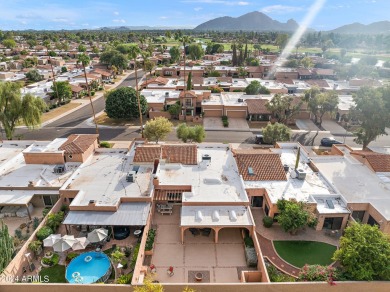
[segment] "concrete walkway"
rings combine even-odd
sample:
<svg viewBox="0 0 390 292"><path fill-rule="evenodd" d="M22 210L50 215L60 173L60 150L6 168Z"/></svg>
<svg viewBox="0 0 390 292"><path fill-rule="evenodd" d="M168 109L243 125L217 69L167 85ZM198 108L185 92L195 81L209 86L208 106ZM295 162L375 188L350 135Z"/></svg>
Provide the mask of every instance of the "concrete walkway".
<svg viewBox="0 0 390 292"><path fill-rule="evenodd" d="M335 121L333 120L323 120L322 123L322 127L329 132L334 135L353 135Z"/></svg>

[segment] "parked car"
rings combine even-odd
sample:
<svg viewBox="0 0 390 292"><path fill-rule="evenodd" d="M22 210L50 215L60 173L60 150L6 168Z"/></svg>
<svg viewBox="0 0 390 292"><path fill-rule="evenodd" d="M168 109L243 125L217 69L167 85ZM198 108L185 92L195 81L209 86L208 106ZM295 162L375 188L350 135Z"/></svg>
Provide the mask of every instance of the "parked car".
<svg viewBox="0 0 390 292"><path fill-rule="evenodd" d="M264 141L264 138L262 134L259 134L255 136L255 144L260 144L271 145L273 144L267 143Z"/></svg>
<svg viewBox="0 0 390 292"><path fill-rule="evenodd" d="M331 147L334 144L343 144L343 143L337 140L336 140L332 137L327 137L322 139L321 140L321 146L327 147Z"/></svg>

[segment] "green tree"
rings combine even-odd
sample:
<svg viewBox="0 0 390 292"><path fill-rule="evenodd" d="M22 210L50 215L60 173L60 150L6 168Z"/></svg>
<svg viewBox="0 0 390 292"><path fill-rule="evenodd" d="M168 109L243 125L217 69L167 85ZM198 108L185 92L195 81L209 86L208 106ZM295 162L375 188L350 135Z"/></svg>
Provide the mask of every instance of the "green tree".
<svg viewBox="0 0 390 292"><path fill-rule="evenodd" d="M180 50L178 46L174 46L172 47L171 47L169 51L171 58L171 63L176 63L180 58Z"/></svg>
<svg viewBox="0 0 390 292"><path fill-rule="evenodd" d="M68 67L64 66L62 67L61 68L61 73L65 73L68 72L67 68Z"/></svg>
<svg viewBox="0 0 390 292"><path fill-rule="evenodd" d="M338 104L338 94L334 91L329 91L319 94L318 96L318 101L317 103L318 107L319 125L321 128L323 116L327 113L331 114L332 115L336 112Z"/></svg>
<svg viewBox="0 0 390 292"><path fill-rule="evenodd" d="M151 141L155 141L157 143L156 144L161 140L165 138L172 130L173 125L167 118L163 117L156 117L146 123L145 128L144 134L147 139Z"/></svg>
<svg viewBox="0 0 390 292"><path fill-rule="evenodd" d="M48 215L46 225L52 229L54 231L56 231L58 227L59 227L62 222L64 218L64 212L61 211L57 213L52 213Z"/></svg>
<svg viewBox="0 0 390 292"><path fill-rule="evenodd" d="M285 232L289 232L292 234L296 234L297 231L307 225L309 217L309 212L305 208L304 203L285 200L278 200L277 205L279 213L277 217L278 222L282 228Z"/></svg>
<svg viewBox="0 0 390 292"><path fill-rule="evenodd" d="M78 49L79 52L85 53L86 51L86 46L82 45L84 44L79 44Z"/></svg>
<svg viewBox="0 0 390 292"><path fill-rule="evenodd" d="M178 126L176 133L177 137L177 138L182 140L184 142L195 142L200 143L204 141L205 135L205 131L203 127L203 126L198 125L190 127L186 125L188 124L183 123Z"/></svg>
<svg viewBox="0 0 390 292"><path fill-rule="evenodd" d="M287 34L278 34L276 40L276 44L279 48L280 50L284 49L287 44L288 40L288 36L289 37Z"/></svg>
<svg viewBox="0 0 390 292"><path fill-rule="evenodd" d="M192 88L192 74L191 71L188 75L186 88L187 90L191 90Z"/></svg>
<svg viewBox="0 0 390 292"><path fill-rule="evenodd" d="M42 251L42 242L38 240L36 240L29 243L28 248L32 251L33 251L34 254L36 259L38 258L38 254Z"/></svg>
<svg viewBox="0 0 390 292"><path fill-rule="evenodd" d="M356 137L354 141L359 144L362 144L363 149L366 149L369 144L381 135L387 135L386 131L386 127L389 126L390 122L389 112L390 96L383 94L387 91L383 89L377 89L366 87L362 87L353 98L355 105L351 110L350 114L351 118L360 122L359 128L355 131Z"/></svg>
<svg viewBox="0 0 390 292"><path fill-rule="evenodd" d="M117 248L114 252L111 253L111 257L114 263L121 263L124 258L125 258L125 254Z"/></svg>
<svg viewBox="0 0 390 292"><path fill-rule="evenodd" d="M283 66L290 68L297 68L299 65L299 61L296 59L290 59L284 63Z"/></svg>
<svg viewBox="0 0 390 292"><path fill-rule="evenodd" d="M0 225L0 255L1 253L0 262L0 275L8 265L12 258L12 257L14 250L14 243L13 239L9 234L7 225L2 222L1 220Z"/></svg>
<svg viewBox="0 0 390 292"><path fill-rule="evenodd" d="M249 95L267 94L270 94L270 92L266 87L262 86L260 82L256 80L252 81L245 89L246 94Z"/></svg>
<svg viewBox="0 0 390 292"><path fill-rule="evenodd" d="M151 277L149 276L145 278L145 279L142 286L135 286L134 288L134 292L164 292L164 290L163 286L159 283L155 283L153 282Z"/></svg>
<svg viewBox="0 0 390 292"><path fill-rule="evenodd" d="M109 91L106 95L106 113L109 118L118 119L130 119L137 118L141 115L139 113L145 114L147 110L147 102L144 96L140 95L140 108L138 107L137 96L136 90L130 87L124 87Z"/></svg>
<svg viewBox="0 0 390 292"><path fill-rule="evenodd" d="M309 69L307 68L311 68L313 67L313 63L311 59L312 58L306 57L304 58L300 61L300 63L304 68Z"/></svg>
<svg viewBox="0 0 390 292"><path fill-rule="evenodd" d="M204 51L201 45L202 44L196 43L189 45L188 49L192 60L198 60L202 58L204 54Z"/></svg>
<svg viewBox="0 0 390 292"><path fill-rule="evenodd" d="M333 259L339 261L345 273L349 276L351 280L365 281L380 280L390 280L390 240L388 236L379 230L378 226L371 226L367 224L354 223L344 230L344 235L341 237L339 249L335 253Z"/></svg>
<svg viewBox="0 0 390 292"><path fill-rule="evenodd" d="M291 137L291 131L286 125L278 123L271 124L273 123L268 123L266 127L264 127L262 132L263 134L263 138L266 143L269 143L275 145L277 141L278 142L289 141Z"/></svg>
<svg viewBox="0 0 390 292"><path fill-rule="evenodd" d="M16 47L16 43L14 39L5 39L5 41L4 39L2 43L6 48L11 49L12 49Z"/></svg>
<svg viewBox="0 0 390 292"><path fill-rule="evenodd" d="M59 99L58 102L59 103L65 100L70 99L71 99L72 95L72 91L69 82L65 81L60 81L56 82L53 82L51 89L55 92Z"/></svg>
<svg viewBox="0 0 390 292"><path fill-rule="evenodd" d="M26 74L26 78L31 81L33 82L37 82L43 80L43 78L39 73L38 71L34 69L35 70L31 70L27 73Z"/></svg>
<svg viewBox="0 0 390 292"><path fill-rule="evenodd" d="M276 94L266 105L267 109L272 113L273 118L276 118L279 123L281 123L286 124L293 116L299 112L303 102L304 101L300 101L296 103L294 101L294 97L287 95L283 96L280 94Z"/></svg>
<svg viewBox="0 0 390 292"><path fill-rule="evenodd" d="M173 118L178 119L180 113L182 109L181 104L180 106L180 101L172 105L168 108L168 112L170 113Z"/></svg>
<svg viewBox="0 0 390 292"><path fill-rule="evenodd" d="M321 48L321 49L323 52L323 54L330 48L334 46L333 41L330 39L326 40L326 41L322 43Z"/></svg>
<svg viewBox="0 0 390 292"><path fill-rule="evenodd" d="M15 127L19 122L23 122L30 129L34 128L40 124L42 112L46 109L46 105L42 99L28 94L22 97L21 92L22 85L20 83L6 82L0 82L0 121L5 131L7 139L12 140Z"/></svg>

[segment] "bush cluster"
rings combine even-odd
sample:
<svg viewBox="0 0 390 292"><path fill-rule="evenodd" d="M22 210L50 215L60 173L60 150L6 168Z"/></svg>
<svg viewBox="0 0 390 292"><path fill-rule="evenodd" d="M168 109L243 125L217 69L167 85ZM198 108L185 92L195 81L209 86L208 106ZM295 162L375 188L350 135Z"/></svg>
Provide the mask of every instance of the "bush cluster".
<svg viewBox="0 0 390 292"><path fill-rule="evenodd" d="M223 124L224 127L228 127L229 126L228 117L226 116L222 116L222 120Z"/></svg>
<svg viewBox="0 0 390 292"><path fill-rule="evenodd" d="M148 236L146 241L145 250L148 251L153 249L154 239L155 239L156 231L155 229L150 229L148 233Z"/></svg>
<svg viewBox="0 0 390 292"><path fill-rule="evenodd" d="M273 218L269 216L265 216L263 219L263 223L264 227L268 228L272 227L273 223Z"/></svg>

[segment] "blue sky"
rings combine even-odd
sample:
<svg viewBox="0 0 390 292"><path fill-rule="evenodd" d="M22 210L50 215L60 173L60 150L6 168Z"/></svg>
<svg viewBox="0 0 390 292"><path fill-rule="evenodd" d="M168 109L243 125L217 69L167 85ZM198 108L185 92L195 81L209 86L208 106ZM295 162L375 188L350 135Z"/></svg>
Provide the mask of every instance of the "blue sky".
<svg viewBox="0 0 390 292"><path fill-rule="evenodd" d="M84 0L0 0L0 30L18 29L75 29L84 28L91 29L106 26L138 26L142 25L157 26L192 27L214 18L222 16L231 16L236 17L252 11L260 11L277 20L284 22L292 18L300 22L314 0L246 0L240 1L220 0ZM329 30L345 24L360 22L366 24L377 21L389 20L390 0L328 0L310 26L317 30Z"/></svg>

